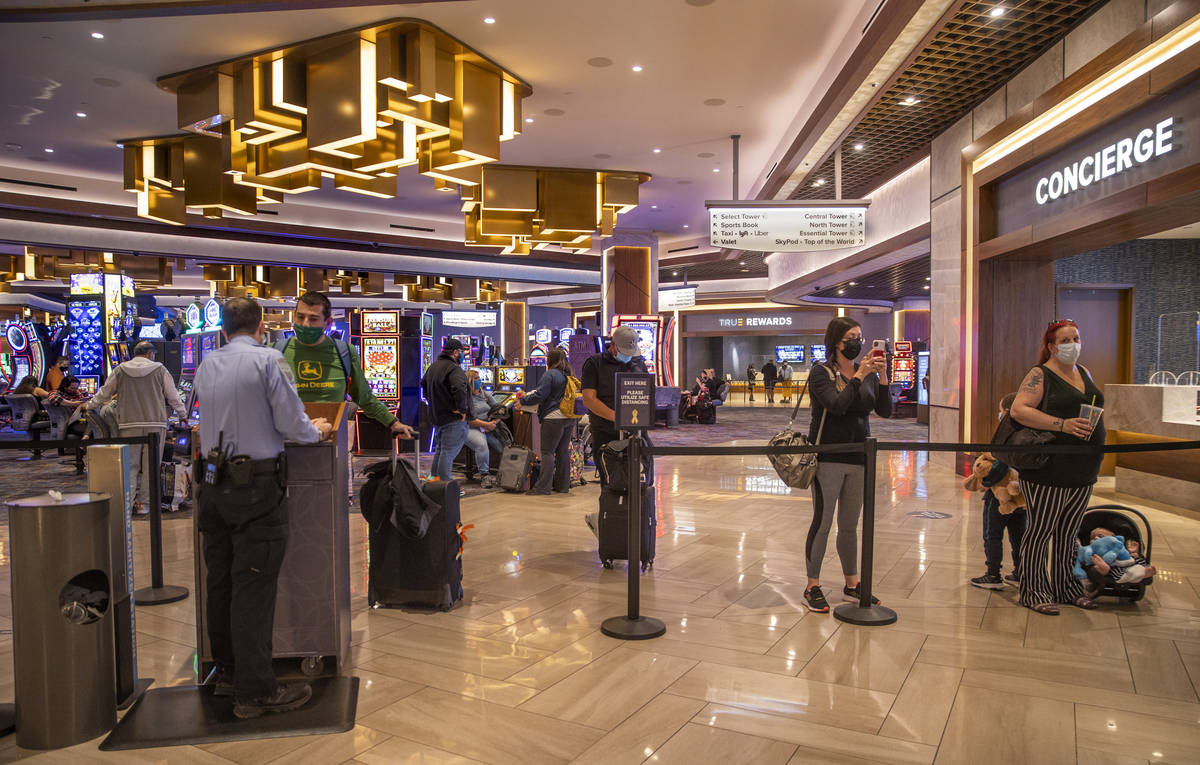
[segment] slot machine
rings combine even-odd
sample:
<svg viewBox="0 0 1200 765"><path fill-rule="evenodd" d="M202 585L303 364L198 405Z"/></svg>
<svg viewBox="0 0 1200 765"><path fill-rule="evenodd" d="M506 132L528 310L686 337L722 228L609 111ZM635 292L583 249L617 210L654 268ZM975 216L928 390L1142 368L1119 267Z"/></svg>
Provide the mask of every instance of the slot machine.
<svg viewBox="0 0 1200 765"><path fill-rule="evenodd" d="M610 334L619 326L628 326L634 329L638 336L639 346L647 371L655 376L656 386L668 386L669 375L665 369L667 360L663 351L663 344L665 336L663 329L663 317L655 315L637 315L619 314L612 317L609 328Z"/></svg>
<svg viewBox="0 0 1200 765"><path fill-rule="evenodd" d="M416 425L419 417L419 390L423 361L421 357L426 339L420 334L425 327L424 317L402 317L398 311L376 310L358 310L351 314L351 336L358 341L363 374L373 395L404 424ZM365 451L389 451L394 441L386 427L365 415L361 410L356 413L354 423L358 453Z"/></svg>
<svg viewBox="0 0 1200 765"><path fill-rule="evenodd" d="M570 339L575 334L575 330L571 328L560 328L558 335L557 347L565 351L569 352L570 348Z"/></svg>
<svg viewBox="0 0 1200 765"><path fill-rule="evenodd" d="M547 328L543 328L535 331L535 342L531 348L528 355L528 360L530 365L546 367L547 359L547 355L550 345L553 340L553 334L551 330Z"/></svg>
<svg viewBox="0 0 1200 765"><path fill-rule="evenodd" d="M93 376L103 379L107 373L105 348L106 334L104 317L103 274L76 274L71 277L70 294L66 300L67 319L74 329L68 341L69 353L71 360L71 371L76 377Z"/></svg>
<svg viewBox="0 0 1200 765"><path fill-rule="evenodd" d="M468 368L467 372L474 371L478 374L481 381L483 390L490 393L494 391L495 387L495 368L488 366L473 366Z"/></svg>
<svg viewBox="0 0 1200 765"><path fill-rule="evenodd" d="M537 387L545 370L545 366L528 365L524 366L501 366L495 367L495 385L493 395L499 403L507 403L519 391L531 391Z"/></svg>
<svg viewBox="0 0 1200 765"><path fill-rule="evenodd" d="M898 341L893 342L893 353L889 378L892 383L897 384L904 390L911 389L917 380L916 371L916 362L911 341Z"/></svg>
<svg viewBox="0 0 1200 765"><path fill-rule="evenodd" d="M30 321L10 322L5 328L5 338L11 351L9 355L10 384L13 388L26 376L33 376L40 387L45 383L47 369L47 363L44 344L36 326Z"/></svg>

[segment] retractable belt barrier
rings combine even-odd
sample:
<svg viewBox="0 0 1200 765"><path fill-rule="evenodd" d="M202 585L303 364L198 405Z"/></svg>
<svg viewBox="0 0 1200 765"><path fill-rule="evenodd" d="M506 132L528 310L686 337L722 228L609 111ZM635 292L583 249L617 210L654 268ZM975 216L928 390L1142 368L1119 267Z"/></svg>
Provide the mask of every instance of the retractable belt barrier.
<svg viewBox="0 0 1200 765"><path fill-rule="evenodd" d="M187 597L189 591L185 587L164 584L162 545L161 474L161 447L158 433L151 433L145 436L45 441L0 441L0 450L29 450L34 443L40 450L67 449L104 445L138 445L147 447L148 463L146 480L150 481L150 500L149 517L151 556L151 586L134 591L134 602L138 605L157 605L178 601Z"/></svg>
<svg viewBox="0 0 1200 765"><path fill-rule="evenodd" d="M1189 450L1200 449L1200 441L1189 441L1119 444L1097 447L1086 445L1002 445L996 444L899 441L880 441L868 437L863 443L783 446L760 446L692 447L643 445L640 453L650 456L761 456L785 454L834 454L859 453L864 455L864 501L862 517L863 526L860 577L860 601L856 604L843 604L834 609L835 618L855 625L878 626L894 623L898 618L894 611L881 605L872 605L873 553L875 524L876 462L879 451L970 452L1058 454L1099 454ZM637 583L640 567L631 562L629 566L628 619L634 621L640 614L640 589ZM630 503L629 534L630 561L634 561L638 537L633 530L641 528L640 503L635 500ZM640 464L631 460L628 475L639 476ZM632 460L635 454L632 448L628 457ZM629 639L634 636L612 635Z"/></svg>

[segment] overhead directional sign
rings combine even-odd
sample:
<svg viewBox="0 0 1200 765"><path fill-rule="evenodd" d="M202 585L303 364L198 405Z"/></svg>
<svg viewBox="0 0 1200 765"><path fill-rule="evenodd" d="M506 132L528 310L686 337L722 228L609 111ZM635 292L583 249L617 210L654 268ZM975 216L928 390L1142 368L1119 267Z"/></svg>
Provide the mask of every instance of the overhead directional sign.
<svg viewBox="0 0 1200 765"><path fill-rule="evenodd" d="M706 201L710 219L710 242L713 247L770 252L801 252L840 249L865 245L866 212L869 200L791 202L767 201Z"/></svg>

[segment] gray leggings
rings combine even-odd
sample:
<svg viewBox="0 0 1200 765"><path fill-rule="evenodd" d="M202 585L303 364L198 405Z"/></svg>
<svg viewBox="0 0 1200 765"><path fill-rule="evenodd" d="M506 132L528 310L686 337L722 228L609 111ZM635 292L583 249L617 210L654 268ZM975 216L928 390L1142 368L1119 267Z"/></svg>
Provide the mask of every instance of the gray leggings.
<svg viewBox="0 0 1200 765"><path fill-rule="evenodd" d="M819 578L836 507L838 529L836 544L844 575L851 576L858 573L858 543L857 528L863 506L863 490L864 466L823 461L819 461L817 474L812 486L814 516L807 536L805 552L808 578Z"/></svg>

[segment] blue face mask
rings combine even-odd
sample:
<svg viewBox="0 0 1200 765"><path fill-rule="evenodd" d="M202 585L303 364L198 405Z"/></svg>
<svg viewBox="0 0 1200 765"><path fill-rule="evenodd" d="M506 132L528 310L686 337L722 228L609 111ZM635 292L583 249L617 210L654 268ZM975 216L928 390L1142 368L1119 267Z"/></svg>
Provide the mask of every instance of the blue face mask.
<svg viewBox="0 0 1200 765"><path fill-rule="evenodd" d="M473 386L474 390L478 391L482 389L482 384L481 380L477 380L473 381Z"/></svg>
<svg viewBox="0 0 1200 765"><path fill-rule="evenodd" d="M625 363L629 363L633 357L629 355L618 352L616 352L615 356L620 362Z"/></svg>

